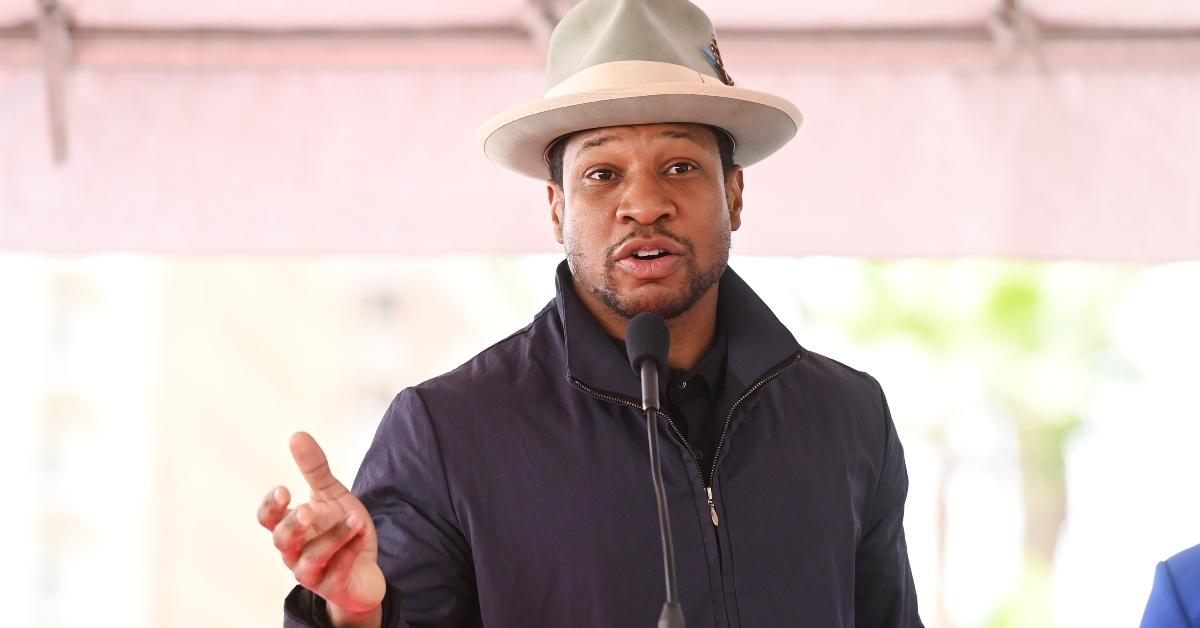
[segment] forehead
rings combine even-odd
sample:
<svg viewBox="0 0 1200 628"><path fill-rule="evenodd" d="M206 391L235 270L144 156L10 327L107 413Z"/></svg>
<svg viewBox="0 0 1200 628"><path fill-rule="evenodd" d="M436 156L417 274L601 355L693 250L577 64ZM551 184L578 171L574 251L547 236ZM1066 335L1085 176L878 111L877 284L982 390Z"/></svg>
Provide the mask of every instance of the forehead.
<svg viewBox="0 0 1200 628"><path fill-rule="evenodd" d="M604 127L578 132L568 137L565 143L566 152L574 153L582 149L610 143L620 143L650 139L673 140L688 140L715 150L717 146L716 136L712 130L702 124L684 123L656 123L650 124Z"/></svg>

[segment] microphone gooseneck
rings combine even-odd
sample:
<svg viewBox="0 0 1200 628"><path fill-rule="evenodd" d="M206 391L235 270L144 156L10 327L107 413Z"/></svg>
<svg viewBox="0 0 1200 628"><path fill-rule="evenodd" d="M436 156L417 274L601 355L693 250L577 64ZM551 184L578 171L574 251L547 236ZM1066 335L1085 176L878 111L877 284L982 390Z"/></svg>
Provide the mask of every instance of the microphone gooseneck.
<svg viewBox="0 0 1200 628"><path fill-rule="evenodd" d="M658 628L684 628L684 619L677 595L674 553L668 509L662 477L657 435L657 418L660 405L659 394L659 372L666 367L670 343L669 330L664 320L656 314L645 312L634 317L627 326L626 337L627 351L631 365L641 379L643 405L647 418L647 428L652 480L656 495L666 588L666 599L658 623Z"/></svg>

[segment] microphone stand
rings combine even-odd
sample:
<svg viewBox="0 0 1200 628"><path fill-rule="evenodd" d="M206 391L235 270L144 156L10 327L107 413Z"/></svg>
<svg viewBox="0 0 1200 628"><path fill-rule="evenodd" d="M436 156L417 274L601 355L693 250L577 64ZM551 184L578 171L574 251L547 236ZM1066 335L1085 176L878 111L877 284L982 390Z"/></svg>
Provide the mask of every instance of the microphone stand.
<svg viewBox="0 0 1200 628"><path fill-rule="evenodd" d="M659 406L658 365L654 359L644 359L640 364L643 404L646 413L649 450L652 480L656 496L666 585L666 599L658 623L658 628L684 628L685 625L681 607L678 601L673 544L667 504L662 476L657 434L657 421Z"/></svg>

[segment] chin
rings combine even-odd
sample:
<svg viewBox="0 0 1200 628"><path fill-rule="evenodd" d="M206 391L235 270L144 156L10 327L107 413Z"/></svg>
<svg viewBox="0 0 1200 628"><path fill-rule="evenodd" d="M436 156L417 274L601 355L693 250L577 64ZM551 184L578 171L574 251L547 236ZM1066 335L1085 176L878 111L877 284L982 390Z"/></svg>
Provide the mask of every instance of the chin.
<svg viewBox="0 0 1200 628"><path fill-rule="evenodd" d="M688 291L679 288L673 289L657 286L645 286L639 289L619 295L616 304L609 304L612 309L625 318L630 318L642 312L652 312L666 319L671 319L677 317L687 311L694 303Z"/></svg>

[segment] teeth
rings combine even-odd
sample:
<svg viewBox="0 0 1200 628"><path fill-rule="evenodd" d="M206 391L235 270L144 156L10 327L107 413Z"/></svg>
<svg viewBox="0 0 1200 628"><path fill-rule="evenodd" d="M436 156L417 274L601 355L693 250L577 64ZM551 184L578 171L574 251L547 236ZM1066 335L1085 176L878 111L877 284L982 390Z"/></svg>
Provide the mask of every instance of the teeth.
<svg viewBox="0 0 1200 628"><path fill-rule="evenodd" d="M643 249L635 252L635 256L643 258L658 255L667 251L660 249Z"/></svg>

